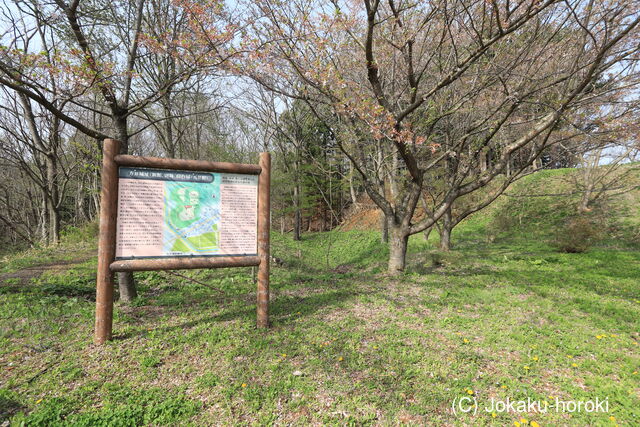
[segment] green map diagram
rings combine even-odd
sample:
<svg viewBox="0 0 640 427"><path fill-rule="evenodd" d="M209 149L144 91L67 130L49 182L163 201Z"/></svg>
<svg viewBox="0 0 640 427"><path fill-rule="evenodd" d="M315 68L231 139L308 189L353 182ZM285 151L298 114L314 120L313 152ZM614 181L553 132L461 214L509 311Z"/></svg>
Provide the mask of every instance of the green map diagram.
<svg viewBox="0 0 640 427"><path fill-rule="evenodd" d="M165 181L164 201L165 209L164 215L163 254L168 255L188 255L192 254L203 255L215 254L219 253L220 192L220 179L219 174L212 174L214 178L212 183L202 183L171 181Z"/></svg>

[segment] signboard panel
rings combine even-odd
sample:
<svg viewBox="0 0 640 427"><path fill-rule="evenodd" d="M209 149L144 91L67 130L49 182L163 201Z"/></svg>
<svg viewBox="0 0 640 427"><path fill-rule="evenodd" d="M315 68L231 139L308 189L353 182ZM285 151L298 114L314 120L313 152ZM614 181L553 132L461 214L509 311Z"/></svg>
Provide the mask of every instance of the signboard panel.
<svg viewBox="0 0 640 427"><path fill-rule="evenodd" d="M209 256L252 256L257 254L258 188L258 175L201 172L133 167L120 167L118 173L119 178L116 238L116 259Z"/></svg>
<svg viewBox="0 0 640 427"><path fill-rule="evenodd" d="M264 328L269 327L270 190L271 158L268 152L260 153L258 164L248 164L136 156L120 154L120 141L105 138L103 145L101 180L100 226L96 283L95 342L101 345L112 338L114 290L114 272L147 271L204 268L257 267L257 327Z"/></svg>

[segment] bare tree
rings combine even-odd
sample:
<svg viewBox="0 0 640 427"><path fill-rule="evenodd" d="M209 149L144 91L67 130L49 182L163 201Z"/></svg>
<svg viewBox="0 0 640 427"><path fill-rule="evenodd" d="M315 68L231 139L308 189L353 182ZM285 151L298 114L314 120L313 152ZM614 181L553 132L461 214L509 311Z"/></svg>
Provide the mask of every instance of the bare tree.
<svg viewBox="0 0 640 427"><path fill-rule="evenodd" d="M175 86L203 70L218 66L226 60L229 54L224 48L234 30L217 24L220 14L214 7L209 15L207 41L192 39L193 28L188 26L179 33L166 33L166 27L153 31L153 26L167 24L150 16L149 0L115 2L107 1L88 2L56 0L52 3L15 2L13 7L3 7L4 24L11 30L3 34L0 55L0 84L39 104L59 120L98 140L110 137L120 140L122 153L128 152L131 137L144 129L131 130L129 126L130 118L140 114L143 109L165 97ZM137 78L142 72L141 59L159 51L167 51L174 66L158 80L146 81ZM45 55L29 42L41 27L47 28L48 37L57 41L55 54L59 56L64 76L59 75ZM137 294L131 273L119 273L120 296L125 301L131 301ZM43 69L51 71L59 83L55 92L41 78ZM193 18L194 10L185 4L184 13ZM93 115L98 126L92 126L87 118ZM191 24L201 28L203 23L188 19ZM59 108L62 101L68 104L66 109ZM146 37L149 33L166 37ZM212 52L211 47L218 47L218 52Z"/></svg>
<svg viewBox="0 0 640 427"><path fill-rule="evenodd" d="M574 186L581 195L578 208L579 212L587 212L591 210L593 204L604 196L614 195L631 190L625 183L627 178L640 168L636 165L626 165L637 160L640 153L640 144L638 137L637 110L633 109L621 108L609 108L607 120L591 123L584 131L584 143L579 166L576 174L572 176Z"/></svg>
<svg viewBox="0 0 640 427"><path fill-rule="evenodd" d="M524 154L520 163L533 163L554 140L553 136L568 114L575 114L606 92L614 92L638 83L633 58L638 53L637 30L640 21L633 2L556 1L498 2L441 1L424 3L366 0L358 4L299 2L274 7L270 2L258 2L254 12L261 25L250 28L262 49L258 58L269 66L254 63L246 72L275 92L304 99L311 105L326 105L341 122L336 128L343 151L361 175L365 191L384 213L390 234L389 272L404 270L408 237L429 228L451 208L456 199L484 187L512 167L514 157ZM414 222L413 218L428 172L447 163L456 173L431 215ZM478 110L460 135L445 146L436 128L445 117L455 121L474 108ZM482 170L478 160L490 149L494 153L492 163ZM602 85L595 85L606 72L618 76ZM289 90L302 84L306 90L302 96ZM389 187L380 182L381 173ZM442 109L444 99L450 107Z"/></svg>

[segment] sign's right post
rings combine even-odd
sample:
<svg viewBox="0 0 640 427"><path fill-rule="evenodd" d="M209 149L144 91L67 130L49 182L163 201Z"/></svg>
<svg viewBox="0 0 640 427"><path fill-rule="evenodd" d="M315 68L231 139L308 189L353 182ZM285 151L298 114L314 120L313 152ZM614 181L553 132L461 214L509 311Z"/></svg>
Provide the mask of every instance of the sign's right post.
<svg viewBox="0 0 640 427"><path fill-rule="evenodd" d="M267 328L269 325L269 302L270 250L270 178L271 160L270 153L264 152L260 154L259 163L261 170L258 180L258 223L257 250L260 261L257 284L257 328Z"/></svg>

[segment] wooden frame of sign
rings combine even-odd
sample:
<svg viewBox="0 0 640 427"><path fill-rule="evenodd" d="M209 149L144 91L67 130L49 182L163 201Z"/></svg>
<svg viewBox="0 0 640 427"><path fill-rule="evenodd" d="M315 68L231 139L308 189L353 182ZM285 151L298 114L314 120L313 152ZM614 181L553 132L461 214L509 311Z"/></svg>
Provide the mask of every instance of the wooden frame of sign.
<svg viewBox="0 0 640 427"><path fill-rule="evenodd" d="M245 164L119 155L120 142L112 139L105 139L103 147L95 328L95 343L102 344L112 337L114 282L114 272L258 266L257 295L257 327L268 328L270 229L270 153L261 153L259 164ZM233 204L234 194L241 200L231 211L227 207L228 229L224 237L217 226L224 223L224 206ZM175 240L167 243L168 232L173 233ZM251 188L257 178L257 196ZM171 198L166 197L166 192L171 192ZM180 182L192 183L180 186ZM212 189L206 190L208 183Z"/></svg>

